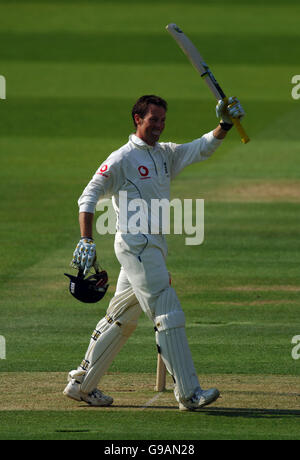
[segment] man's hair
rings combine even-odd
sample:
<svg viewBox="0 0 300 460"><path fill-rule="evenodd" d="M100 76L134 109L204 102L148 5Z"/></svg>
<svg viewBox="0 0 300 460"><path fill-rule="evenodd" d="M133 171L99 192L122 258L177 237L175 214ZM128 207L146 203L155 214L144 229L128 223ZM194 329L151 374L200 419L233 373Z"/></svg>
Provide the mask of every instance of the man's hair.
<svg viewBox="0 0 300 460"><path fill-rule="evenodd" d="M149 105L152 104L163 107L167 112L167 102L163 99L160 97L153 95L145 95L141 97L137 100L137 101L133 107L132 112L132 116L135 127L137 126L134 117L135 114L137 114L142 118L144 118L148 111Z"/></svg>

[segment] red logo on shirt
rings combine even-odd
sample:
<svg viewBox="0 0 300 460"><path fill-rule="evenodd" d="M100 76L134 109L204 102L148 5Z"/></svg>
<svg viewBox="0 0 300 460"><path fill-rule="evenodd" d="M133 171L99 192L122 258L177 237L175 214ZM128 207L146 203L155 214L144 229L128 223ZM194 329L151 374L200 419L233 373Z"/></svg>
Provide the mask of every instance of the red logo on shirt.
<svg viewBox="0 0 300 460"><path fill-rule="evenodd" d="M145 179L149 178L149 169L145 166L139 166L138 169L139 172L142 177L141 179Z"/></svg>
<svg viewBox="0 0 300 460"><path fill-rule="evenodd" d="M108 166L106 164L104 165L98 170L97 174L101 175L105 177L108 177L108 175L104 173L108 170Z"/></svg>

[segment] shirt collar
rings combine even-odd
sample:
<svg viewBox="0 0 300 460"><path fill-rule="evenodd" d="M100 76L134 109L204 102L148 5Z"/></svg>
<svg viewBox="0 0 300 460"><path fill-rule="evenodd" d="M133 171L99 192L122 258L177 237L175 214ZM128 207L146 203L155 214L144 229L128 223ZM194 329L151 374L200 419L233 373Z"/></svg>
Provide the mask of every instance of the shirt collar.
<svg viewBox="0 0 300 460"><path fill-rule="evenodd" d="M144 149L155 149L158 143L155 144L155 146L151 146L149 145L141 139L134 134L132 134L129 136L129 140L134 143L137 147Z"/></svg>

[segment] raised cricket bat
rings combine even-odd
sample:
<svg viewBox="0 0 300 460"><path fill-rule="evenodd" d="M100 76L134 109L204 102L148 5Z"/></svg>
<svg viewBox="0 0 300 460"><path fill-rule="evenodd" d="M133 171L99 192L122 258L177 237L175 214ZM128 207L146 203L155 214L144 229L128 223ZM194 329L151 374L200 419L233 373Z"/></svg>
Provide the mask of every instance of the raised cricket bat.
<svg viewBox="0 0 300 460"><path fill-rule="evenodd" d="M182 31L177 25L172 23L166 26L167 31L169 32L186 55L192 64L202 77L217 100L221 99L227 103L227 98L224 92L221 88L208 66L193 43L190 40ZM231 118L232 122L235 126L239 133L242 141L244 144L250 141L250 140L241 124L239 120L235 118Z"/></svg>
<svg viewBox="0 0 300 460"><path fill-rule="evenodd" d="M166 386L166 368L164 363L162 359L160 354L158 354L157 357L157 369L156 380L155 391L161 392L165 390Z"/></svg>

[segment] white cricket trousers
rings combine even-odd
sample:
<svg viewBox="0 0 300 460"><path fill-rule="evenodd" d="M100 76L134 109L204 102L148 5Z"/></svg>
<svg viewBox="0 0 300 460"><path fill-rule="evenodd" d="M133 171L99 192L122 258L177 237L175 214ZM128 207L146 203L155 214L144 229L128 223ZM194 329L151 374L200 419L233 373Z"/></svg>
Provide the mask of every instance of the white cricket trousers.
<svg viewBox="0 0 300 460"><path fill-rule="evenodd" d="M126 234L117 233L115 239L115 253L121 265L121 270L117 288L118 293L131 286L136 297L142 309L154 324L156 335L156 344L168 371L172 375L175 385L175 393L177 400L183 402L191 398L200 386L188 344L185 331L185 318L178 298L174 289L170 286L169 275L166 265L167 246L164 237L160 235Z"/></svg>

